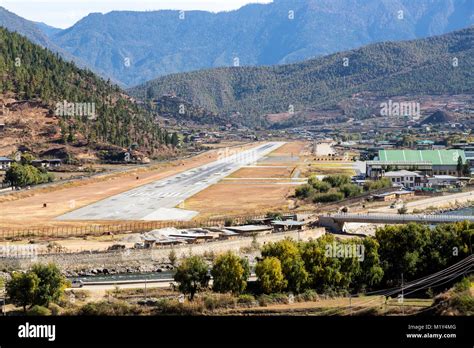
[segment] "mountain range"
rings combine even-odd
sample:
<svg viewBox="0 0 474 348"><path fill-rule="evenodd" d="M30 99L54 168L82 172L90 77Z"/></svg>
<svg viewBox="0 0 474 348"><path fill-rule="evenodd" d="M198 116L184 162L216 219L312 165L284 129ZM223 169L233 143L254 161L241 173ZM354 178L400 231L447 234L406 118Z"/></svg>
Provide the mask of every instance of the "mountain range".
<svg viewBox="0 0 474 348"><path fill-rule="evenodd" d="M133 86L163 75L217 67L234 66L259 66L291 63L350 49L377 42L406 40L438 35L466 27L474 23L474 4L471 0L275 0L268 4L251 4L234 11L214 13L202 11L189 11L185 12L166 10L142 12L114 11L106 14L92 13L82 19L68 29L61 30L26 21L21 24L10 18L0 8L0 24L25 35L35 42L59 52L69 54L84 63L87 67L127 86Z"/></svg>
<svg viewBox="0 0 474 348"><path fill-rule="evenodd" d="M173 151L169 147L171 136L156 123L154 117L138 105L116 85L102 79L88 70L80 69L73 63L67 61L16 33L0 28L0 76L0 95L1 115L5 125L0 138L0 155L8 155L21 147L23 151L29 151L38 155L59 155L69 161L73 154L87 158L106 156L110 151L119 152L131 148L149 156L158 156Z"/></svg>
<svg viewBox="0 0 474 348"><path fill-rule="evenodd" d="M258 125L265 121L261 118L266 114L300 112L310 109L333 108L339 103L360 93L368 93L373 96L388 98L392 96L456 94L474 94L474 25L468 28L439 36L409 41L377 43L353 50L338 53L297 63L267 67L241 67L219 68L164 76L129 90L132 95L146 101L154 101L165 95L173 95L190 103L229 117L238 113L243 122L249 125Z"/></svg>

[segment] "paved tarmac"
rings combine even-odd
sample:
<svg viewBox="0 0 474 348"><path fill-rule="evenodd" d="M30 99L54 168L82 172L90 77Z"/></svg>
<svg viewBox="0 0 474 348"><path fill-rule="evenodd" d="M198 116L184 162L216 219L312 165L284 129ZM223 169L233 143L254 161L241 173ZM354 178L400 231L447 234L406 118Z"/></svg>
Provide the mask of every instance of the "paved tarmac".
<svg viewBox="0 0 474 348"><path fill-rule="evenodd" d="M208 164L153 182L105 199L57 217L56 220L140 220L148 221L157 220L179 220L184 221L191 220L198 212L174 208L186 199L214 184L244 166L252 164L284 144L284 142L270 142L248 150L236 153L229 151L222 150L218 160Z"/></svg>

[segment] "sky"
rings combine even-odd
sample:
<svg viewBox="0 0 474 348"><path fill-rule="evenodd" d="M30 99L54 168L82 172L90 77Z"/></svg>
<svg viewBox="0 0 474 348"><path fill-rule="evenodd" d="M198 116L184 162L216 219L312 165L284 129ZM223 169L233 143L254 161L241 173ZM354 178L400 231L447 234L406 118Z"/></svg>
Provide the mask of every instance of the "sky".
<svg viewBox="0 0 474 348"><path fill-rule="evenodd" d="M120 10L141 11L167 9L184 10L203 10L215 12L232 10L237 9L248 3L270 3L272 0L0 0L0 5L10 11L20 16L29 20L46 23L51 26L64 29L69 27L82 18L93 12L97 12L106 13L115 10Z"/></svg>

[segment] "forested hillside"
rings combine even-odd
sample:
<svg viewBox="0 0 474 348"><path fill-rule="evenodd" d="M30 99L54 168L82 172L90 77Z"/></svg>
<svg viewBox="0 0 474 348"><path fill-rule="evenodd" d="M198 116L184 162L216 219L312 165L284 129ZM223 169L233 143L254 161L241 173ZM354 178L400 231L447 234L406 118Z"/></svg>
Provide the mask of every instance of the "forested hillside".
<svg viewBox="0 0 474 348"><path fill-rule="evenodd" d="M357 93L368 92L381 96L474 93L474 26L466 29L436 37L411 41L378 43L354 50L335 54L301 63L272 67L243 67L221 68L169 75L149 82L130 90L133 96L144 99L157 98L165 94L173 94L190 102L222 115L230 115L238 111L248 124L261 124L261 116L266 114L288 112L290 108L299 111L311 108L329 107Z"/></svg>
<svg viewBox="0 0 474 348"><path fill-rule="evenodd" d="M437 35L464 28L473 23L474 4L472 0L274 0L264 4L250 4L234 11L214 13L203 11L173 11L169 10L137 12L131 11L114 11L107 13L91 13L72 26L49 37L56 45L83 60L97 71L103 71L123 84L131 87L163 75L217 67L242 66L258 66L293 63L388 40L394 41L416 39Z"/></svg>
<svg viewBox="0 0 474 348"><path fill-rule="evenodd" d="M170 136L156 125L151 115L139 107L125 94L116 86L98 77L91 72L77 68L73 63L67 62L55 54L32 43L24 37L0 27L0 71L1 75L0 88L4 102L11 101L6 105L8 113L9 106L14 105L13 101L29 101L49 110L49 116L54 119L59 119L57 123L60 128L60 134L56 134L54 127L49 131L48 137L52 140L59 136L61 141L73 143L75 139L83 139L88 146L92 146L97 143L112 144L125 148L135 144L137 148L147 153L151 154L160 149L160 145L166 142ZM65 100L68 103L86 103L94 106L95 111L93 117L85 117L77 114L71 115L56 115L58 102L63 105ZM15 126L7 124L7 130Z"/></svg>

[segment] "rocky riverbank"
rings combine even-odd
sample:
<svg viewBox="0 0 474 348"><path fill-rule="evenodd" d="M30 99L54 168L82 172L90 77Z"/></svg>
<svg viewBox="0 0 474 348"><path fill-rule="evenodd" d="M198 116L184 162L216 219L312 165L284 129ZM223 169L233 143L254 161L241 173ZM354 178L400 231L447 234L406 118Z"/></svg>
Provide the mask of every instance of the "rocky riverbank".
<svg viewBox="0 0 474 348"><path fill-rule="evenodd" d="M424 209L418 210L414 209L413 213L418 213L431 214L431 215L448 213L450 212L468 208L473 208L474 206L474 201L457 202L457 201L453 203L451 203L449 207L439 207L437 208L433 207L429 207Z"/></svg>
<svg viewBox="0 0 474 348"><path fill-rule="evenodd" d="M142 264L144 265L132 266L121 266L119 265L113 268L109 267L100 267L86 268L78 270L72 270L70 269L63 271L66 277L84 277L88 276L109 275L123 274L144 273L158 273L162 272L171 271L176 267L170 264Z"/></svg>

